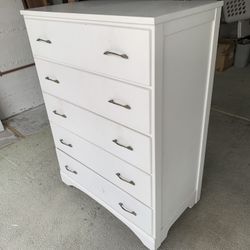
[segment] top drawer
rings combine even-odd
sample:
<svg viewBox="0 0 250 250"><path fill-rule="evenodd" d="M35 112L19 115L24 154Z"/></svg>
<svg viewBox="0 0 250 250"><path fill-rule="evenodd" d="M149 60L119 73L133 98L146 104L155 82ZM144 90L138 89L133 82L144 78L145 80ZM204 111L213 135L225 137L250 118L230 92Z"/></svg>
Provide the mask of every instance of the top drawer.
<svg viewBox="0 0 250 250"><path fill-rule="evenodd" d="M113 27L80 23L70 23L54 21L26 19L26 24L32 49L34 56L42 57L86 70L95 73L100 73L104 75L131 82L148 85L150 84L150 32L147 30L134 29L118 27Z"/></svg>

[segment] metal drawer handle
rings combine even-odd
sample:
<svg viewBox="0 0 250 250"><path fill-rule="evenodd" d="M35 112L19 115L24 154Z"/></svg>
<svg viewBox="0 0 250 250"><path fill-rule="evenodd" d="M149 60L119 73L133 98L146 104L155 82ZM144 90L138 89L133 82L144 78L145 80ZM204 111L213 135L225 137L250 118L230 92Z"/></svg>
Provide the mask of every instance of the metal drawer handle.
<svg viewBox="0 0 250 250"><path fill-rule="evenodd" d="M125 54L119 54L114 52L108 51L106 51L102 54L107 55L113 55L118 56L124 59L128 59L129 57Z"/></svg>
<svg viewBox="0 0 250 250"><path fill-rule="evenodd" d="M114 101L113 99L109 100L108 102L113 104L116 105L117 105L130 110L132 108L128 105L123 105Z"/></svg>
<svg viewBox="0 0 250 250"><path fill-rule="evenodd" d="M72 173L77 175L78 174L77 171L70 169L68 165L66 165L65 168L66 170Z"/></svg>
<svg viewBox="0 0 250 250"><path fill-rule="evenodd" d="M135 216L137 215L136 212L132 211L129 210L124 207L123 203L119 203L119 206L125 211Z"/></svg>
<svg viewBox="0 0 250 250"><path fill-rule="evenodd" d="M58 84L61 83L59 81L55 79L51 79L51 78L47 76L48 77L45 77L46 80L54 82Z"/></svg>
<svg viewBox="0 0 250 250"><path fill-rule="evenodd" d="M46 40L39 38L35 41L40 42L44 42L49 44L53 43L49 40Z"/></svg>
<svg viewBox="0 0 250 250"><path fill-rule="evenodd" d="M61 114L59 113L55 110L54 109L53 113L64 118L68 118L67 117L65 114Z"/></svg>
<svg viewBox="0 0 250 250"><path fill-rule="evenodd" d="M115 144L121 147L123 147L131 151L133 151L133 148L130 146L126 146L119 143L117 139L113 139L115 140L112 140Z"/></svg>
<svg viewBox="0 0 250 250"><path fill-rule="evenodd" d="M130 181L121 176L121 174L120 173L116 173L116 175L119 179L132 185L135 185L134 181Z"/></svg>
<svg viewBox="0 0 250 250"><path fill-rule="evenodd" d="M63 139L60 139L61 144L65 145L72 148L73 147L72 144L65 143Z"/></svg>

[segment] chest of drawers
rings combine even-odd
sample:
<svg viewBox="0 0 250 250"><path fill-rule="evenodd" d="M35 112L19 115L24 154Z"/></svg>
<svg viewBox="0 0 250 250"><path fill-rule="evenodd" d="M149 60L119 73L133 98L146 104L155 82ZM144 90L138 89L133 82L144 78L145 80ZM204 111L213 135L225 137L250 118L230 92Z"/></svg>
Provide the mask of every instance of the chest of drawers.
<svg viewBox="0 0 250 250"><path fill-rule="evenodd" d="M103 205L129 227L149 249L157 249L166 237L169 229L186 208L193 206L200 198L205 149L213 80L215 56L222 2L214 2L122 1L116 2L103 1L81 2L22 11L24 16L55 143L62 179L66 184L75 186Z"/></svg>

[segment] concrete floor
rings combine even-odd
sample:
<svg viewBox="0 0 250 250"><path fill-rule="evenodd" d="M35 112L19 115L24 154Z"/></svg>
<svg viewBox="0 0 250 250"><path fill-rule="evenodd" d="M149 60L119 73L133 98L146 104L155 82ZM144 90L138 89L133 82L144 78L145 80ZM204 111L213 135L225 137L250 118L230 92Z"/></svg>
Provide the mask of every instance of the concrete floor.
<svg viewBox="0 0 250 250"><path fill-rule="evenodd" d="M68 187L61 182L50 129L48 127L39 132L19 140L15 143L0 150L0 250L124 250L141 250L146 249L133 233L121 222L99 204L77 189ZM249 110L238 109L228 100L228 96L240 100L240 96L232 97L233 93L243 93L242 102L234 102L238 105L243 102L246 108L250 103L249 90L246 94L249 85L245 84L246 91L239 90L243 85L237 83L242 81L241 71L233 71L239 76L234 78L236 82L235 90L228 95L233 84L228 85L228 74L234 74L230 71L216 77L213 105L214 109L211 113L205 168L201 201L193 208L186 211L171 228L168 238L164 242L160 249L191 250L246 250L250 249L250 127L250 122L246 119L238 119L233 116L240 110L240 117L249 114ZM226 116L223 112L230 113Z"/></svg>
<svg viewBox="0 0 250 250"><path fill-rule="evenodd" d="M230 113L236 116L240 116L242 118L247 118L250 122L250 100L249 102L250 94L250 64L247 68L238 69L233 67L226 71L227 72L217 73L215 78L213 96L213 109L216 110L221 111L225 113Z"/></svg>

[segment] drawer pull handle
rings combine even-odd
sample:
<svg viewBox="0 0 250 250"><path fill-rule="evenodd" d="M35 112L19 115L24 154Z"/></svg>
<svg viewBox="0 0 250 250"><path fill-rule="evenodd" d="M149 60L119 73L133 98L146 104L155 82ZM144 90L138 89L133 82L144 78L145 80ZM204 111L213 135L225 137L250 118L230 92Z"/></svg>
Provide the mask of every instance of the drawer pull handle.
<svg viewBox="0 0 250 250"><path fill-rule="evenodd" d="M128 105L123 105L114 101L113 99L109 100L108 102L113 104L116 105L117 105L130 110L132 108Z"/></svg>
<svg viewBox="0 0 250 250"><path fill-rule="evenodd" d="M60 139L61 144L63 144L64 145L72 148L73 147L72 144L65 143L63 139Z"/></svg>
<svg viewBox="0 0 250 250"><path fill-rule="evenodd" d="M51 78L47 76L48 77L45 77L46 80L54 82L58 84L61 83L59 81L55 79L51 79Z"/></svg>
<svg viewBox="0 0 250 250"><path fill-rule="evenodd" d="M119 203L119 206L125 211L135 216L137 215L136 212L132 211L129 210L124 207L123 203Z"/></svg>
<svg viewBox="0 0 250 250"><path fill-rule="evenodd" d="M54 109L53 113L64 118L68 118L67 117L65 114L61 114L59 113L55 110Z"/></svg>
<svg viewBox="0 0 250 250"><path fill-rule="evenodd" d="M112 140L115 144L121 147L123 147L131 151L133 151L133 148L130 146L126 146L119 143L117 139L113 139L115 140Z"/></svg>
<svg viewBox="0 0 250 250"><path fill-rule="evenodd" d="M111 55L118 56L124 59L128 59L129 57L125 54L119 54L114 52L108 51L106 51L102 54L107 55Z"/></svg>
<svg viewBox="0 0 250 250"><path fill-rule="evenodd" d="M130 181L121 176L121 174L120 173L116 173L116 175L119 179L132 185L134 185L136 184L132 181Z"/></svg>
<svg viewBox="0 0 250 250"><path fill-rule="evenodd" d="M66 170L72 173L77 175L78 174L77 171L70 169L68 165L66 165L65 168Z"/></svg>
<svg viewBox="0 0 250 250"><path fill-rule="evenodd" d="M49 44L53 43L49 40L46 40L39 38L35 41L40 42L44 42Z"/></svg>

